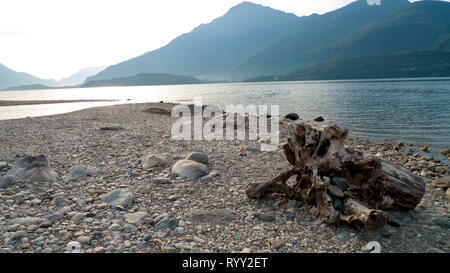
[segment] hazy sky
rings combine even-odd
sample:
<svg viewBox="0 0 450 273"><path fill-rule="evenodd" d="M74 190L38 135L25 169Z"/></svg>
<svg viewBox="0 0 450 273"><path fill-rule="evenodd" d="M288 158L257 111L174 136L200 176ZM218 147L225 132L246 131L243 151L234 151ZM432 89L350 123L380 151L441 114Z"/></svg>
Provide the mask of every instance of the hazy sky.
<svg viewBox="0 0 450 273"><path fill-rule="evenodd" d="M0 62L14 70L28 73L43 78L59 79L70 75L85 67L114 64L139 55L147 51L153 50L165 45L177 36L190 31L201 23L207 23L224 14L233 6L239 4L243 0L0 0ZM321 14L346 5L355 0L253 0L258 3L298 15Z"/></svg>

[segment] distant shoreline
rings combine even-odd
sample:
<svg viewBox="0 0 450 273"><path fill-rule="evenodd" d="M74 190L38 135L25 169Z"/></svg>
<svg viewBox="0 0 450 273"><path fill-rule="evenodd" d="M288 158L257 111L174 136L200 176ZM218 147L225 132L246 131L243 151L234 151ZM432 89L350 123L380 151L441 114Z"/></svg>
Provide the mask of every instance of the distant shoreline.
<svg viewBox="0 0 450 273"><path fill-rule="evenodd" d="M106 102L119 101L117 100L31 100L27 101L0 101L0 107L3 106L10 106L29 105L47 104L66 103L89 102Z"/></svg>
<svg viewBox="0 0 450 273"><path fill-rule="evenodd" d="M446 76L440 77L441 76L417 77L395 77L365 78L353 78L341 79L337 78L323 79L294 80L286 80L271 78L277 76L267 76L267 79L261 80L255 80L256 78L247 79L242 81L223 81L194 83L172 84L158 84L138 85L140 84L132 85L115 85L93 86L73 86L55 87L47 86L37 89L33 88L11 89L0 90L0 92L33 91L49 90L58 89L62 90L79 88L80 89L112 87L128 87L157 86L166 86L189 85L197 85L220 84L261 84L284 83L314 83L331 82L329 83L338 82L361 82L359 81L368 82L393 81L397 82L402 81L450 81L450 76ZM92 102L92 99L87 101L79 101L82 102ZM93 100L96 101L109 101L107 100ZM66 102L79 102L77 101L63 101ZM264 76L260 78L266 78ZM1 107L6 105L0 105Z"/></svg>

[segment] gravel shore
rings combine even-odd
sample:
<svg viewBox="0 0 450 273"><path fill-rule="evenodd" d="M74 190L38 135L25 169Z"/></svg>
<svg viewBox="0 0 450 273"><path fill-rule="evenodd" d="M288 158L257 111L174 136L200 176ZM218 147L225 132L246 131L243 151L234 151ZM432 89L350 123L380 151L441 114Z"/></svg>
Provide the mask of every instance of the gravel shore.
<svg viewBox="0 0 450 273"><path fill-rule="evenodd" d="M95 108L59 115L12 120L0 120L0 176L4 176L24 155L46 155L51 167L55 169L60 178L55 182L16 183L10 187L0 188L0 252L67 252L68 242L78 242L81 252L271 252L361 252L361 247L372 241L380 242L382 252L450 252L449 211L448 188L437 185L436 181L448 181L450 170L448 165L409 150L409 145L400 143L396 145L351 139L346 143L358 149L367 151L397 163L422 176L426 182L426 195L415 211L390 213L392 223L378 231L356 230L346 226L331 227L319 222L314 214L314 209L299 202L275 198L251 200L243 193L247 183L267 181L289 167L281 149L273 152L258 152L258 141L178 141L171 139L170 130L176 119L165 113L149 113L146 109L153 107L171 110L172 104L126 104ZM218 173L207 178L190 180L171 177L170 172L172 166L192 152L200 152L208 155L208 168ZM159 164L144 168L141 159L150 154L158 155ZM87 175L77 177L74 167L82 169Z"/></svg>

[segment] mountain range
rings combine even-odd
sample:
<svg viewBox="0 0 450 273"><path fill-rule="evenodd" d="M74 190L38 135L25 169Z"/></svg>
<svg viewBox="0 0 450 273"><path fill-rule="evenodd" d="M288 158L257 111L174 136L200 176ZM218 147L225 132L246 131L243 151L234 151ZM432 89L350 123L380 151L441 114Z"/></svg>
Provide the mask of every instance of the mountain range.
<svg viewBox="0 0 450 273"><path fill-rule="evenodd" d="M57 81L51 80L41 79L26 73L22 72L17 72L12 70L0 63L0 90L6 89L6 88L19 85L29 85L40 84L48 86L53 86L57 84Z"/></svg>
<svg viewBox="0 0 450 273"><path fill-rule="evenodd" d="M248 2L244 2L233 8L223 16L213 21L175 39L166 46L124 62L109 67L102 72L87 79L87 81L132 75L139 73L159 72L187 75L216 80L227 79L236 81L253 76L270 75L281 75L292 71L337 59L390 54L408 51L433 50L450 51L450 3L439 1L425 1L411 3L407 0L383 0L381 5L369 6L366 0L358 0L344 7L325 14L300 17Z"/></svg>
<svg viewBox="0 0 450 273"><path fill-rule="evenodd" d="M172 75L183 75L205 81L240 81L248 78L277 75L281 77L310 68L318 72L317 65L330 68L338 64L343 67L349 65L348 69L355 69L354 63L369 62L382 59L389 55L408 54L411 59L416 52L420 58L423 51L450 52L450 3L441 1L423 1L411 3L407 0L381 0L381 5L368 5L367 0L358 0L336 10L320 15L316 14L301 17L254 3L244 2L230 9L227 13L207 24L202 24L190 32L179 36L165 46L136 57L108 67L95 75L86 76L83 86L92 86L88 82L95 81L97 86L101 83L112 83L104 81L119 78L128 80L140 74ZM48 85L56 84L51 81L29 78L15 85L43 84ZM0 87L9 87L13 81L5 82L0 80ZM426 69L446 69L429 64ZM0 79L5 78L0 69ZM430 71L421 71L430 76ZM401 70L408 67L397 68Z"/></svg>
<svg viewBox="0 0 450 273"><path fill-rule="evenodd" d="M357 1L343 8L316 18L313 18L293 35L286 38L251 58L238 69L242 74L253 75L276 74L282 74L293 70L311 66L335 59L380 55L408 51L431 50L439 50L446 51L450 50L450 3L437 1L427 1L411 3L405 0L382 1L382 6L369 6L362 1Z"/></svg>
<svg viewBox="0 0 450 273"><path fill-rule="evenodd" d="M116 86L139 86L162 85L166 85L189 84L199 84L203 82L193 77L188 76L165 74L167 73L142 73L134 76L124 77L119 77L111 79L103 80L89 81L81 85L80 87L93 87Z"/></svg>
<svg viewBox="0 0 450 273"><path fill-rule="evenodd" d="M297 70L281 76L263 76L244 80L244 82L294 81L319 80L369 79L392 78L427 77L450 77L450 52L432 51L420 51L416 52L409 52L393 54L334 60L321 64Z"/></svg>
<svg viewBox="0 0 450 273"><path fill-rule="evenodd" d="M239 67L243 60L247 59L255 53L263 50L273 43L292 32L301 24L302 18L266 7L248 2L244 2L232 8L223 16L214 20L210 23L201 25L190 32L178 37L162 48L149 52L137 57L109 67L102 72L87 79L87 81L129 76L141 73L166 73L196 76L202 79L210 79L219 80L228 79L228 74Z"/></svg>
<svg viewBox="0 0 450 273"><path fill-rule="evenodd" d="M89 67L82 69L74 74L66 78L64 78L58 81L59 86L72 86L79 85L85 82L86 79L91 76L95 75L104 70L108 66L99 66L97 67Z"/></svg>
<svg viewBox="0 0 450 273"><path fill-rule="evenodd" d="M28 90L45 89L52 88L73 87L81 85L89 76L92 76L104 70L107 66L91 67L85 68L70 76L62 79L58 81L50 79L42 79L23 72L18 72L11 69L1 64L0 65L0 90Z"/></svg>

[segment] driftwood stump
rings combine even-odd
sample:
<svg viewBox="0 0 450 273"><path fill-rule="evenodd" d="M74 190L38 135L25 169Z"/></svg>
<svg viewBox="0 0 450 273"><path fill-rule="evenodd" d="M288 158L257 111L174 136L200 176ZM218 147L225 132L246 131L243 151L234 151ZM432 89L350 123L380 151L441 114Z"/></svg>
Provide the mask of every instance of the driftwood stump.
<svg viewBox="0 0 450 273"><path fill-rule="evenodd" d="M302 122L285 119L282 124L287 135L287 143L283 145L284 155L293 168L282 173L270 181L263 183L253 183L247 186L246 193L248 197L256 199L272 193L282 194L289 199L301 200L306 203L316 205L321 219L328 224L346 223L358 228L365 227L370 230L380 229L388 220L387 210L412 210L419 204L425 192L425 184L423 180L400 166L370 154L360 152L343 144L349 131L336 125L324 125L317 123L310 124ZM287 185L287 181L291 176L296 176L295 185Z"/></svg>

